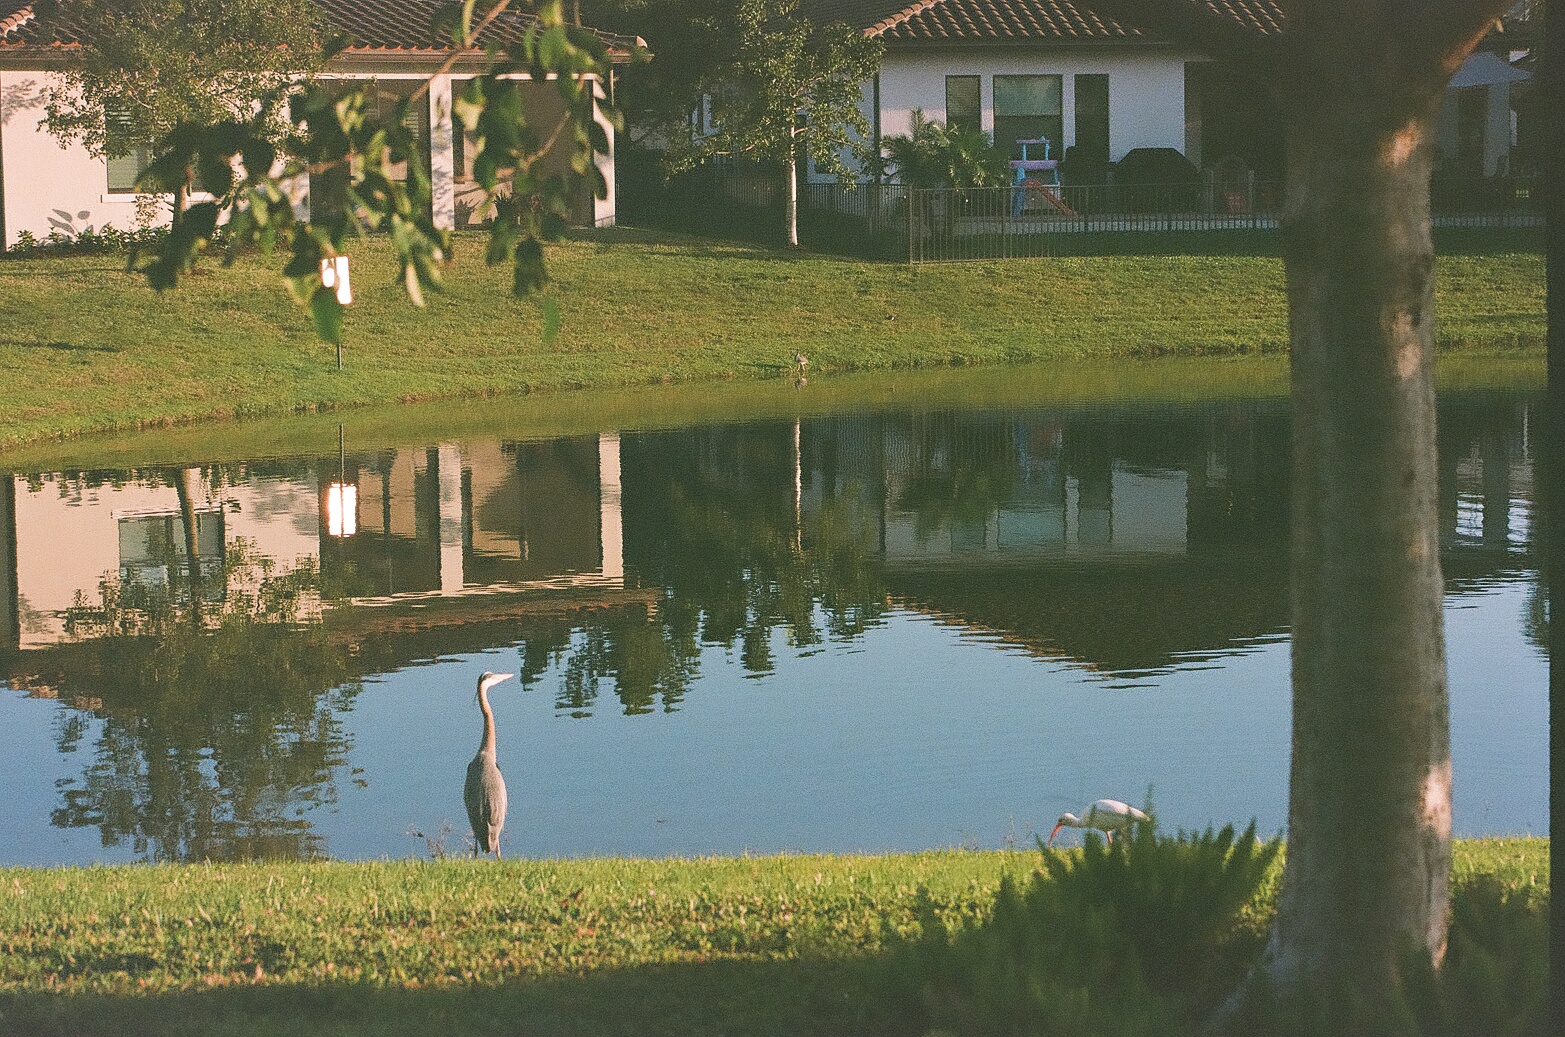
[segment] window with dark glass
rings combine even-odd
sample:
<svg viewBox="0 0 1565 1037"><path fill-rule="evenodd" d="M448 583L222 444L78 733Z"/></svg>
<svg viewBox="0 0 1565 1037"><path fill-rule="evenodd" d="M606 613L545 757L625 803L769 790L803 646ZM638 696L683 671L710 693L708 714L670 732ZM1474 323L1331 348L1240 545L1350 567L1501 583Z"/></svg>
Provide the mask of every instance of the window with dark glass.
<svg viewBox="0 0 1565 1037"><path fill-rule="evenodd" d="M1107 162L1109 155L1109 76L1105 74L1083 74L1074 76L1075 114L1075 144L1083 157L1098 162Z"/></svg>
<svg viewBox="0 0 1565 1037"><path fill-rule="evenodd" d="M1046 138L1051 142L1050 157L1059 158L1063 132L1062 96L1062 77L1058 75L996 75L994 79L994 140L997 146L1008 149L1015 159L1022 154L1016 140ZM1029 158L1043 157L1034 149L1030 149Z"/></svg>
<svg viewBox="0 0 1565 1037"><path fill-rule="evenodd" d="M112 193L130 193L136 191L136 180L152 161L152 153L149 148L132 143L132 125L129 110L119 106L105 105L105 152L107 156L107 192Z"/></svg>
<svg viewBox="0 0 1565 1037"><path fill-rule="evenodd" d="M945 77L945 121L948 126L964 126L976 129L981 127L981 77L976 75L954 75Z"/></svg>
<svg viewBox="0 0 1565 1037"><path fill-rule="evenodd" d="M1483 170L1485 145L1485 127L1489 100L1487 86L1475 86L1457 90L1457 118L1456 122L1457 160L1463 172L1481 174Z"/></svg>

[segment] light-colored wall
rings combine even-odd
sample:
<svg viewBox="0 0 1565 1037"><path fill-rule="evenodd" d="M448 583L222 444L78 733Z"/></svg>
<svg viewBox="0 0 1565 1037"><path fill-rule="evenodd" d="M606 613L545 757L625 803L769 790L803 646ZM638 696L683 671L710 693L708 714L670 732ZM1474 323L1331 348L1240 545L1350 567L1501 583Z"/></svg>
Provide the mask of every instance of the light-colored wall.
<svg viewBox="0 0 1565 1037"><path fill-rule="evenodd" d="M4 248L13 246L24 229L41 241L54 229L72 237L87 226L100 231L107 223L125 231L137 226L136 194L109 194L106 163L79 145L62 145L40 125L48 89L58 85L58 78L49 73L32 71L0 71L0 171L3 175ZM433 151L432 174L434 213L437 226L454 227L455 187L450 132L451 76L442 76L429 93ZM598 227L615 223L614 168L611 154L597 159L610 189L607 198L594 200L585 217ZM293 191L296 212L304 218L308 204L303 183ZM382 80L419 80L422 75L389 73L375 77ZM161 206L154 223L168 222L168 206ZM611 144L615 141L612 127L600 117Z"/></svg>
<svg viewBox="0 0 1565 1037"><path fill-rule="evenodd" d="M23 618L19 647L26 649L54 643L64 635L64 613L81 593L89 604L97 603L99 582L116 576L120 566L119 519L136 514L178 515L181 506L175 486L136 482L91 486L68 476L43 476L35 487L27 478L8 476L15 493L16 585ZM198 511L220 505L225 513L224 532L227 544L242 537L281 568L318 556L318 489L313 482L258 478L246 483L216 487L203 484L193 500Z"/></svg>
<svg viewBox="0 0 1565 1037"><path fill-rule="evenodd" d="M1134 147L1167 147L1185 151L1185 62L1194 58L1193 54L1162 48L1125 51L1108 48L1069 50L1018 47L1014 48L954 48L923 51L892 51L884 57L880 77L882 137L909 133L913 109L922 109L926 117L945 121L945 76L978 74L981 78L982 128L994 132L993 81L994 75L1037 74L1062 75L1064 139L1056 157L1074 143L1074 76L1081 74L1108 74L1110 89L1110 159L1116 161Z"/></svg>
<svg viewBox="0 0 1565 1037"><path fill-rule="evenodd" d="M13 246L24 229L40 240L56 229L72 237L87 226L100 231L107 223L125 231L136 227L136 195L108 193L106 164L78 144L63 145L41 126L48 91L59 82L51 73L31 71L0 71L0 167L3 171L5 247Z"/></svg>
<svg viewBox="0 0 1565 1037"><path fill-rule="evenodd" d="M617 144L614 126L598 106L608 98L600 82L594 79L593 85L595 101L594 118L607 136L610 150L607 154L596 155L594 160L606 183L607 190L603 198L593 197L591 201L593 225L597 227L614 226L617 218L614 157Z"/></svg>

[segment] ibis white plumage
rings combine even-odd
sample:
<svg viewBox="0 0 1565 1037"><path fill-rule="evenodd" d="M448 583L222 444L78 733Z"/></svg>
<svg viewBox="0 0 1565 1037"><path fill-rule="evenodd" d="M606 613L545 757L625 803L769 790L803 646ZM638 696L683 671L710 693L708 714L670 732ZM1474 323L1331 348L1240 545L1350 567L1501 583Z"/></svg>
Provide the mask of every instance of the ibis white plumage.
<svg viewBox="0 0 1565 1037"><path fill-rule="evenodd" d="M1048 840L1049 847L1062 827L1089 828L1102 831L1111 842L1114 832L1126 830L1136 823L1151 820L1146 813L1123 802L1110 799L1100 799L1087 806L1080 817L1068 811L1059 818Z"/></svg>

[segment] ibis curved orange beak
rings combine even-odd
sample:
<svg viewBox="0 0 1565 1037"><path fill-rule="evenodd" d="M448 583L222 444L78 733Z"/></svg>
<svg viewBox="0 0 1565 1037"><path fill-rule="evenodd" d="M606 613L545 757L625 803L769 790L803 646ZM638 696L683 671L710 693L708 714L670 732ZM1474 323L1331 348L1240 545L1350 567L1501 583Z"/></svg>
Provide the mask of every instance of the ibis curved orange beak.
<svg viewBox="0 0 1565 1037"><path fill-rule="evenodd" d="M1063 822L1055 824L1047 843L1048 848L1052 848L1052 843L1057 834L1063 826Z"/></svg>

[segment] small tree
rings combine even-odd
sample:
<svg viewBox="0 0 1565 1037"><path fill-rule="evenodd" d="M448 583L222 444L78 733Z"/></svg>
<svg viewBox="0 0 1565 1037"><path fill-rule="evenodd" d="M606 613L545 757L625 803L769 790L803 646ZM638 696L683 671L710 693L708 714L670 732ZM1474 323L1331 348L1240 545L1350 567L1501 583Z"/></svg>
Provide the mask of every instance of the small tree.
<svg viewBox="0 0 1565 1037"><path fill-rule="evenodd" d="M731 154L780 164L787 172L786 230L788 246L797 248L797 161L802 151L818 168L844 179L851 177L850 157L867 164L875 160L869 121L863 110L862 84L876 74L882 49L880 43L841 23L818 27L797 14L797 0L744 0L735 11L736 43L732 60L720 67L708 89L716 132L692 142L691 159Z"/></svg>
<svg viewBox="0 0 1565 1037"><path fill-rule="evenodd" d="M974 188L1002 186L1011 180L1008 154L993 145L990 135L975 127L948 124L926 119L921 108L911 112L910 133L883 139L884 167L905 185L922 188L950 187L963 190Z"/></svg>
<svg viewBox="0 0 1565 1037"><path fill-rule="evenodd" d="M61 48L63 89L54 91L47 102L45 124L60 140L79 142L95 155L120 158L139 148L151 148L181 122L209 124L228 119L248 120L279 88L318 67L325 35L319 13L307 0L68 0L43 0L39 15L54 19L74 33L78 46ZM285 129L280 120L273 125L277 136Z"/></svg>

